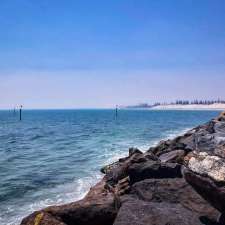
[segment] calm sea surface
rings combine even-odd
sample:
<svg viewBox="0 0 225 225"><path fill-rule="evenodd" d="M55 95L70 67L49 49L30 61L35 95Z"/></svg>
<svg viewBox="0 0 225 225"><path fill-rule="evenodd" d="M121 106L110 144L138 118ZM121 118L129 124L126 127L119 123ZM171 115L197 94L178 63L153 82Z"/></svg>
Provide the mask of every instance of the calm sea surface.
<svg viewBox="0 0 225 225"><path fill-rule="evenodd" d="M161 111L139 110L120 110L116 121L114 110L25 110L23 113L23 120L19 121L18 111L15 115L12 111L0 111L0 224L4 225L8 224L13 225L19 224L22 217L27 215L33 211L54 204L61 204L73 201L83 197L90 187L98 181L102 176L99 171L102 166L128 154L128 147L136 147L146 151L148 147L155 144L162 139L171 138L197 125L207 121L217 115L219 111Z"/></svg>

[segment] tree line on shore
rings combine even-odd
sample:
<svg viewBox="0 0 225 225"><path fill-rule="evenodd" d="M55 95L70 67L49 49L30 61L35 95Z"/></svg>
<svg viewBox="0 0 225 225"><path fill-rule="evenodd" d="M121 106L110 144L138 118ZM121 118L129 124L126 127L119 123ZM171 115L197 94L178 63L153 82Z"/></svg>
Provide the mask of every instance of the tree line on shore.
<svg viewBox="0 0 225 225"><path fill-rule="evenodd" d="M157 102L153 104L143 103L136 105L132 106L128 106L125 108L149 108L162 105L191 105L195 104L196 105L211 105L217 103L221 104L225 104L225 100L217 99L219 100L199 100L195 99L197 100L177 100L174 102L169 102L171 103L166 102L160 103L162 102Z"/></svg>
<svg viewBox="0 0 225 225"><path fill-rule="evenodd" d="M186 100L177 100L174 102L169 103L171 105L191 105L189 104L194 105L192 104L201 105L209 105L217 103L224 104L225 104L225 100L219 100L221 99L215 100L197 100L197 99L192 101ZM156 102L158 103L154 103L153 106L162 105L167 105L168 103L162 103Z"/></svg>

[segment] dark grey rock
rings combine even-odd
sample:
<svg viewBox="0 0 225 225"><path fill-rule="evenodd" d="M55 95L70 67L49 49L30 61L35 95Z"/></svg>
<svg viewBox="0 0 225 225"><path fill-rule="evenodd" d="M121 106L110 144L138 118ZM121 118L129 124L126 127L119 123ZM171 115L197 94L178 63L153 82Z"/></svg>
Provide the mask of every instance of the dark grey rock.
<svg viewBox="0 0 225 225"><path fill-rule="evenodd" d="M184 150L176 150L163 154L161 154L159 158L161 162L166 163L164 162L169 162L182 163L183 161L183 159L186 153Z"/></svg>
<svg viewBox="0 0 225 225"><path fill-rule="evenodd" d="M134 154L142 154L142 153L139 149L135 148L129 148L129 156L133 155Z"/></svg>
<svg viewBox="0 0 225 225"><path fill-rule="evenodd" d="M200 216L206 216L216 221L220 213L214 208L205 200L182 178L175 178L173 179L148 179L135 183L132 187L129 195L133 197L133 199L137 199L149 202L160 202L176 204L180 204L184 207L196 213ZM125 200L127 199L123 199L123 201Z"/></svg>
<svg viewBox="0 0 225 225"><path fill-rule="evenodd" d="M139 181L142 180L150 178L159 178L157 179L164 178L173 178L182 177L181 170L181 165L174 163L161 163L157 161L154 161L150 160L141 164L135 163L130 166L128 170L128 176L129 174L131 184Z"/></svg>
<svg viewBox="0 0 225 225"><path fill-rule="evenodd" d="M184 169L183 171L184 177L189 184L206 200L213 206L221 212L225 212L225 190L224 186L221 187L219 186L209 178L196 174L191 171L187 169Z"/></svg>

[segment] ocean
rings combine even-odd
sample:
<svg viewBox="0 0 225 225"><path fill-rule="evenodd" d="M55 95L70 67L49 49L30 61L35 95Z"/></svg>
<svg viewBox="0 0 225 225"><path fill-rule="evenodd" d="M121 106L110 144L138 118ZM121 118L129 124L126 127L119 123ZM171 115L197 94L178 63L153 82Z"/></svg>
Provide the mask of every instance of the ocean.
<svg viewBox="0 0 225 225"><path fill-rule="evenodd" d="M116 160L121 157L128 156L128 147L137 147L144 151L155 144L162 139L172 138L202 123L206 122L217 115L219 111L174 111L170 110L166 111L136 110L119 110L117 119L115 119L115 110L93 110L24 110L22 116L22 121L19 121L19 116L18 112L4 110L0 111L0 225L16 225L20 223L22 218L35 210L54 204L62 204L74 201L81 198L86 194L90 187L100 180L103 175L99 172L101 167Z"/></svg>

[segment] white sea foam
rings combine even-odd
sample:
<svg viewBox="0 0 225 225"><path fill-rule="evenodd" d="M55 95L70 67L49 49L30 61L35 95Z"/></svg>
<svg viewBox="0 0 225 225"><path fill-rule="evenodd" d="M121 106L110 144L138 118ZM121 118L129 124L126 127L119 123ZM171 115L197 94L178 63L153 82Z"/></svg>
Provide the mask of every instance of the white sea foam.
<svg viewBox="0 0 225 225"><path fill-rule="evenodd" d="M99 172L89 177L86 177L82 178L70 183L56 186L55 188L51 189L42 190L41 193L36 193L42 196L42 198L41 199L36 201L37 202L29 203L29 199L27 204L21 207L19 207L15 204L7 208L6 215L2 216L0 216L0 224L9 225L16 225L20 224L22 218L35 211L53 205L59 205L75 201L82 199L94 184L102 178L102 176ZM11 217L8 215L16 213L14 212L18 212L16 217ZM43 196L52 196L48 198L43 198L43 197Z"/></svg>
<svg viewBox="0 0 225 225"><path fill-rule="evenodd" d="M113 153L108 155L108 159L104 162L104 165L106 165L117 161L121 158L126 157L128 156L128 152L126 150L125 152L121 151L122 152Z"/></svg>

